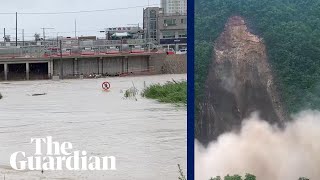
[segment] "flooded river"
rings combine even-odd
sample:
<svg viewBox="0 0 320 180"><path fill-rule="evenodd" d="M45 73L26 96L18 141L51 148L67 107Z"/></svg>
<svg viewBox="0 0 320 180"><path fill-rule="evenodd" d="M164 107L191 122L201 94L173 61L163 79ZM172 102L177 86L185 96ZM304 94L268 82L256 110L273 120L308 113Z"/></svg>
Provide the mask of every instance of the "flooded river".
<svg viewBox="0 0 320 180"><path fill-rule="evenodd" d="M137 101L133 99L124 99L124 91L134 86L141 91L144 87L154 83L165 83L166 81L186 79L186 75L158 75L154 76L120 77L97 79L50 81L25 81L4 83L0 81L0 91L4 97L0 101L0 179L27 179L89 179L96 180L100 179L139 180L177 180L179 175L177 165L178 163L186 170L186 107L180 107L173 105L160 103L156 101L137 96ZM45 137L52 136L54 141L65 142L71 142L74 150L86 150L89 156L116 156L117 171L45 171L42 175L41 171L13 171L10 167L9 159L11 154L17 151L23 151L30 155L35 154L35 145L30 143L30 137ZM109 81L111 85L110 92L102 91L101 85L102 81ZM31 96L36 93L47 93L42 96Z"/></svg>

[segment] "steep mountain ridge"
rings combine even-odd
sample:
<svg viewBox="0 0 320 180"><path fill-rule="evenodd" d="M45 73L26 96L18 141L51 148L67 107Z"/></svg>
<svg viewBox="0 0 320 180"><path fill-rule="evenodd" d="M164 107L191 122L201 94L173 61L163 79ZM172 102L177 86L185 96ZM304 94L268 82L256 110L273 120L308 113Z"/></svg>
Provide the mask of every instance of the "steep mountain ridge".
<svg viewBox="0 0 320 180"><path fill-rule="evenodd" d="M206 82L205 90L204 94L206 98L200 105L200 110L196 128L200 128L196 132L201 132L196 138L203 143L206 144L215 139L221 134L225 132L230 131L239 127L243 119L248 118L252 112L259 112L260 117L273 124L281 124L286 118L286 114L275 86L274 79L268 60L265 46L262 39L255 35L249 32L248 28L244 19L239 16L234 16L228 19L223 33L219 36L214 45L213 58Z"/></svg>

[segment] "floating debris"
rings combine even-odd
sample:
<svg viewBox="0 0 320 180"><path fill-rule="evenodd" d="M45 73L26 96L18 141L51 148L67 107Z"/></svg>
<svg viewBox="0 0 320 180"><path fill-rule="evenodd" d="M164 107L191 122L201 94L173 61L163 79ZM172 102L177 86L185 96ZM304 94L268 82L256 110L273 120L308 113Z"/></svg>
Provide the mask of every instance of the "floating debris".
<svg viewBox="0 0 320 180"><path fill-rule="evenodd" d="M48 93L37 93L35 94L30 95L32 96L37 96L46 95Z"/></svg>

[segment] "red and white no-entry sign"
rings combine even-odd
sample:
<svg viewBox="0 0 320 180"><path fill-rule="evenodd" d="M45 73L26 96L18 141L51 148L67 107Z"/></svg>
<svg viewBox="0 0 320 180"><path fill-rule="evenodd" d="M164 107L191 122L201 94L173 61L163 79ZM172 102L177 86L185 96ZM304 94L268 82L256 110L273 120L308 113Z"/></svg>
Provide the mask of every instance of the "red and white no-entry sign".
<svg viewBox="0 0 320 180"><path fill-rule="evenodd" d="M109 90L110 88L110 83L108 82L103 82L102 84L102 88L105 90Z"/></svg>

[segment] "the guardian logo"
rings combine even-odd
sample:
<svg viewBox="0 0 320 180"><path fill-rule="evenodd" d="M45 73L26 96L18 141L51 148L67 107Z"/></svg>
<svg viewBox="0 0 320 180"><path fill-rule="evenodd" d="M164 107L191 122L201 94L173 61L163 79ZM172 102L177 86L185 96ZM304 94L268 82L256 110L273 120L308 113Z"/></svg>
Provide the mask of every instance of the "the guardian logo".
<svg viewBox="0 0 320 180"><path fill-rule="evenodd" d="M36 153L32 156L27 156L25 152L21 151L16 152L11 155L10 160L10 164L13 169L18 170L116 170L116 158L113 156L108 156L102 157L92 156L88 157L86 151L72 151L72 144L69 142L65 142L61 143L52 141L52 137L49 137L43 138L31 138L31 143L35 143L36 147ZM43 152L42 145L46 145L46 152Z"/></svg>

